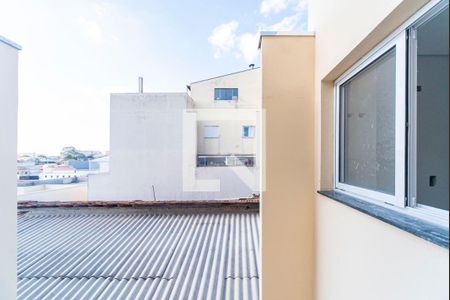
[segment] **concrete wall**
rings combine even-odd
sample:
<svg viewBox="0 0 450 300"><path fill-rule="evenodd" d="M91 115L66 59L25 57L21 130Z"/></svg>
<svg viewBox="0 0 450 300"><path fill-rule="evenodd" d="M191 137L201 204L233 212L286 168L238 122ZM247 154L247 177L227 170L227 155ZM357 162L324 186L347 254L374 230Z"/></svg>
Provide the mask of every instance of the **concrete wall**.
<svg viewBox="0 0 450 300"><path fill-rule="evenodd" d="M316 194L315 199L316 265L316 299L448 299L449 261L448 251L371 217ZM332 188L333 168L333 82L346 70L427 2L391 0L371 1L345 0L337 2L330 0L316 0L311 2L316 34L315 119L316 154L315 165L315 182L316 189Z"/></svg>
<svg viewBox="0 0 450 300"><path fill-rule="evenodd" d="M266 185L262 195L261 213L262 223L262 294L265 300L277 299L313 299L314 289L314 213L314 138L313 134L314 118L314 36L265 36L262 40L261 56L262 60L262 84L263 108L265 112L265 134L266 140L264 173Z"/></svg>
<svg viewBox="0 0 450 300"><path fill-rule="evenodd" d="M87 183L79 183L77 184L68 184L46 185L40 185L25 187L17 187L18 192L17 199L21 201L87 201Z"/></svg>
<svg viewBox="0 0 450 300"><path fill-rule="evenodd" d="M242 179L231 169L218 168L213 170L196 169L196 113L187 111L188 95L181 93L163 93L159 94L111 94L111 127L110 166L109 173L90 175L88 185L88 200L187 200L235 198L252 196L253 187L245 186ZM186 183L183 179L185 174L190 175L194 186L196 179L204 180L223 181L214 189L202 189L198 183L194 189L185 188ZM193 118L185 119L186 114L190 114Z"/></svg>
<svg viewBox="0 0 450 300"><path fill-rule="evenodd" d="M17 122L18 78L18 50L0 40L0 192L0 201L1 205L0 214L0 237L2 244L0 248L0 298L6 300L15 299L16 293L16 208L16 169L17 147Z"/></svg>
<svg viewBox="0 0 450 300"><path fill-rule="evenodd" d="M197 143L198 154L204 154L208 155L219 154L225 155L234 154L256 154L256 139L242 138L242 126L247 125L255 125L256 121L256 112L261 106L261 68L256 68L230 74L197 82L191 84L191 96L194 101L197 112L199 122L197 128L198 132L197 136L198 144ZM238 88L238 100L226 101L218 101L214 100L214 88ZM221 137L216 139L204 139L202 134L204 125L220 125Z"/></svg>

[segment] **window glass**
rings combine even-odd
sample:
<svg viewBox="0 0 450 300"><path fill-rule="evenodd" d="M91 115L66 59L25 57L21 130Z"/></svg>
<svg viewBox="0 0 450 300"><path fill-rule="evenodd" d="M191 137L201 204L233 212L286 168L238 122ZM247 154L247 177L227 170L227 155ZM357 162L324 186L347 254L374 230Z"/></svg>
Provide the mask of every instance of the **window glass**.
<svg viewBox="0 0 450 300"><path fill-rule="evenodd" d="M204 138L218 138L220 134L220 127L218 126L204 126L203 130L203 134Z"/></svg>
<svg viewBox="0 0 450 300"><path fill-rule="evenodd" d="M417 125L417 181L416 186L418 203L442 209L449 210L449 84L449 11L448 7L416 28L417 47Z"/></svg>
<svg viewBox="0 0 450 300"><path fill-rule="evenodd" d="M215 88L215 94L214 99L217 100L237 100L238 98L238 89L236 88Z"/></svg>
<svg viewBox="0 0 450 300"><path fill-rule="evenodd" d="M255 126L243 126L243 137L248 137L250 138L255 136Z"/></svg>
<svg viewBox="0 0 450 300"><path fill-rule="evenodd" d="M378 59L340 86L340 133L339 146L340 150L339 165L339 182L393 195L395 194L395 94L396 82L395 78L396 72L395 58L396 50L392 48Z"/></svg>

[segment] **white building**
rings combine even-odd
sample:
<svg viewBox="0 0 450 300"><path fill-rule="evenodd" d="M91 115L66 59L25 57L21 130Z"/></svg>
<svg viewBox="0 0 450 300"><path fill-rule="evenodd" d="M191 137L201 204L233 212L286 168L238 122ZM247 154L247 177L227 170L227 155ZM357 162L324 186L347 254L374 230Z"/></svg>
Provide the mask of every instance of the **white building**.
<svg viewBox="0 0 450 300"><path fill-rule="evenodd" d="M92 172L105 173L109 171L109 156L102 156L102 157L91 159L89 161L89 171Z"/></svg>
<svg viewBox="0 0 450 300"><path fill-rule="evenodd" d="M1 267L0 278L0 299L15 299L16 295L16 238L15 234L16 230L16 185L17 139L18 74L18 51L21 47L1 36L0 37L0 167L0 189L1 193L0 226L0 235L2 242L0 249L0 263Z"/></svg>
<svg viewBox="0 0 450 300"><path fill-rule="evenodd" d="M249 70L190 84L190 95L183 93L140 93L112 94L110 108L110 168L108 173L90 175L88 182L88 200L208 200L250 197L255 193L259 193L259 165L257 158L256 125L258 118L257 109L260 98L260 69ZM217 99L217 94L228 99Z"/></svg>
<svg viewBox="0 0 450 300"><path fill-rule="evenodd" d="M42 170L42 171L39 176L41 180L58 179L62 179L73 178L78 177L84 175L80 171L75 168L71 166L63 165L58 165L55 164L51 165L45 165Z"/></svg>

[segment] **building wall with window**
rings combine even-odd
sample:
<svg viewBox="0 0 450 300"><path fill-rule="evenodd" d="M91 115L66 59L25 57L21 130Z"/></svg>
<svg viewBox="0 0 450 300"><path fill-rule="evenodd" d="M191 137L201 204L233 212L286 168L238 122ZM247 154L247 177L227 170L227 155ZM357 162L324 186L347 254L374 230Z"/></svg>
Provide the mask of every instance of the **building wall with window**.
<svg viewBox="0 0 450 300"><path fill-rule="evenodd" d="M20 47L0 36L0 167L0 200L1 204L0 215L0 234L2 242L0 249L0 263L1 267L0 276L0 299L15 299L16 293L15 287L16 283L16 214L17 199L16 182L17 136L17 118L18 96L18 51Z"/></svg>
<svg viewBox="0 0 450 300"><path fill-rule="evenodd" d="M259 67L200 81L191 83L190 87L191 91L191 96L194 101L198 119L197 128L197 153L202 156L215 155L255 155L256 151L256 141L254 135L244 136L244 127L249 126L256 126L258 108L260 108L261 102L261 71ZM218 126L219 135L216 137L209 137L204 135L205 130L208 131L208 126Z"/></svg>
<svg viewBox="0 0 450 300"><path fill-rule="evenodd" d="M326 197L316 194L315 221L316 245L316 299L448 299L449 259L448 249L439 246ZM333 189L335 176L334 142L337 134L333 122L335 94L334 87L335 81L356 63L425 5L429 1L363 1L347 0L343 1L315 0L312 4L310 17L316 34L315 123L316 166L315 176L316 190ZM396 89L401 89L405 86L397 85ZM407 207L400 210L413 210ZM448 162L445 167L448 172Z"/></svg>
<svg viewBox="0 0 450 300"><path fill-rule="evenodd" d="M184 93L124 93L126 94L111 94L110 117L110 142L109 169L107 173L92 174L88 176L88 200L142 200L146 201L163 200L209 200L246 197L251 197L254 192L259 192L248 181L253 182L252 178L256 178L257 170L247 170L248 168L196 168L197 125L198 113L190 107L189 96Z"/></svg>
<svg viewBox="0 0 450 300"><path fill-rule="evenodd" d="M397 134L406 139L406 121L397 119L396 113L403 109L403 117L411 121L406 105L410 90L405 79L407 62L406 49L396 46L395 67L394 76L383 76L383 71L373 65L384 52L378 52L378 45L426 5L431 6L438 1L364 1L348 0L340 1L316 0L311 2L310 23L315 33L272 32L262 33L261 40L263 107L266 111L265 136L267 140L264 169L266 185L262 197L262 265L263 271L262 286L264 299L449 299L448 211L437 213L432 207L425 213L421 212L422 207L405 206L405 200L394 196L403 193L411 186L409 176L402 172L411 166L403 154L409 150L409 140L395 150L383 148L387 152L380 157L371 147L382 147L389 143L396 143ZM348 183L356 187L367 183L366 190L381 183L380 194L394 193L379 199L379 193L371 193L372 197L361 196L358 190L343 192L336 184L340 168L335 162L348 158L373 165L350 164L357 172L370 171ZM335 84L344 75L349 73L351 101L356 105L343 116L361 124L357 129L351 124L347 135L341 133L335 123L336 101L341 95ZM448 138L448 112L445 103L436 105L446 117L436 116L435 130L426 131L439 146L427 148L433 155L424 155L426 160L447 153L446 143L435 137ZM395 136L388 137L385 129L374 133L378 120L366 124L372 108L362 104L379 105L383 97L395 100L395 108L376 107L376 114L395 116ZM410 229L425 225L441 233L442 243ZM347 157L334 156L342 137L353 135L346 150L352 150L355 155L344 152ZM438 86L443 94L448 93L448 83L443 83L444 79L438 78L433 84L425 83L422 89L435 90ZM332 197L326 191L338 193L369 207L364 209ZM390 173L380 177L378 166L372 163L378 159L391 159L385 166ZM360 63L366 73L353 73L361 59L371 52L381 53ZM358 75L369 76L362 93L360 83L354 84ZM295 128L289 138L281 138L280 128ZM446 174L435 167L435 174L445 186ZM382 218L374 213L373 208L381 208L376 212L391 213L392 219ZM303 159L279 154L286 149L291 150ZM386 82L387 77L395 80L395 92L392 94L392 82ZM446 159L442 155L442 169L448 170ZM400 165L391 158L401 153ZM447 77L444 69L432 74ZM398 222L408 217L406 226L399 226ZM446 43L445 39L436 43L425 43L429 46ZM400 178L401 184L397 186L397 177L403 173L405 178ZM405 36L397 45L409 43ZM376 93L376 99L365 99ZM364 130L368 131L366 135L359 134ZM433 31L427 37L436 36ZM441 68L449 67L442 62ZM426 185L431 187L431 178ZM371 86L374 81L378 86Z"/></svg>
<svg viewBox="0 0 450 300"><path fill-rule="evenodd" d="M191 83L190 87L191 91L190 95L195 102L195 108L256 108L260 107L261 99L261 68L255 68L203 80ZM237 88L237 99L227 100L216 100L215 93L215 89L219 89L222 88Z"/></svg>

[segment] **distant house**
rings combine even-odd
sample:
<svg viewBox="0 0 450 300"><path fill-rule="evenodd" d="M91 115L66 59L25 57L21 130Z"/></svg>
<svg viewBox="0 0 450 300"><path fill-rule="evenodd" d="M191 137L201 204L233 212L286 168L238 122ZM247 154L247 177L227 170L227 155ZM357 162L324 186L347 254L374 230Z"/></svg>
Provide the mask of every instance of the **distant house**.
<svg viewBox="0 0 450 300"><path fill-rule="evenodd" d="M89 171L104 173L109 171L109 156L104 156L102 157L101 157L89 160Z"/></svg>
<svg viewBox="0 0 450 300"><path fill-rule="evenodd" d="M64 162L65 165L70 166L78 170L88 170L90 165L89 161L85 160L81 161L82 160L75 160L71 159L73 160L68 160Z"/></svg>
<svg viewBox="0 0 450 300"><path fill-rule="evenodd" d="M77 169L71 166L65 165L47 165L42 169L42 173L40 175L40 179L42 180L55 179L72 178L77 177L78 173L77 174Z"/></svg>

